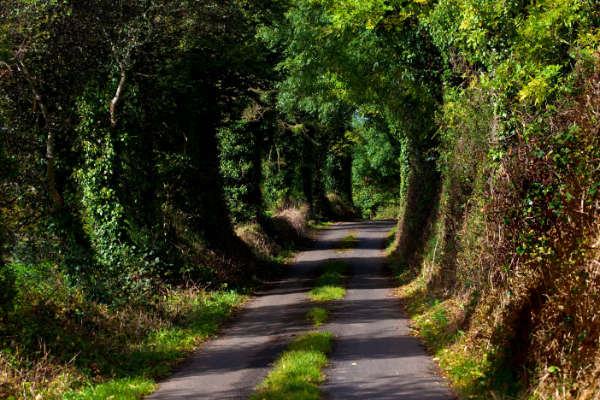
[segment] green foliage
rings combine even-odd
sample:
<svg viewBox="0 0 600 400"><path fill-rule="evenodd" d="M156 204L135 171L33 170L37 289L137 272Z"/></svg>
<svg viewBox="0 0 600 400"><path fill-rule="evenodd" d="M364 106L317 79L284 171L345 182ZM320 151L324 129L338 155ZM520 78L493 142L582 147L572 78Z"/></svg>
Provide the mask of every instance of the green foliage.
<svg viewBox="0 0 600 400"><path fill-rule="evenodd" d="M240 223L256 220L262 215L263 209L261 190L262 176L261 153L261 138L255 123L251 123L241 120L229 127L221 128L218 133L221 173L224 179L224 193L228 202L233 222Z"/></svg>
<svg viewBox="0 0 600 400"><path fill-rule="evenodd" d="M0 264L0 318L3 317L12 310L13 302L16 293L15 286L15 278L14 273L9 266Z"/></svg>
<svg viewBox="0 0 600 400"><path fill-rule="evenodd" d="M567 325L549 310L595 288L585 260L594 259L598 200L597 144L599 15L595 2L584 0L459 0L421 1L351 0L243 1L239 0L183 2L176 0L114 2L40 1L3 0L0 7L0 265L15 264L0 268L0 306L7 321L21 308L31 329L21 336L26 349L37 335L50 344L70 312L85 321L85 313L98 314L85 303L95 299L122 310L130 302L149 308L154 294L168 282L210 285L246 280L256 272L253 254L235 235L232 224L252 222L268 225L263 215L306 203L312 219L352 215L355 203L366 217L399 217L396 258L427 283L427 289L451 296L485 292L491 288L511 295L491 308L504 328L490 327L486 341L517 355L521 341L536 350L535 363L553 368L540 385L549 387L582 376L591 361L566 351L596 321L589 312L572 303ZM324 300L343 296L344 271L332 269L321 277L313 294ZM422 330L445 345L455 339L443 337L450 320L434 305ZM505 362L502 351L486 353L485 371L492 371ZM555 326L556 336L532 335L533 327L543 325L538 313ZM34 289L29 309L19 288L26 276ZM62 362L88 344L80 337L70 349L59 352ZM144 381L122 381L114 390L133 384L131 393L148 390ZM478 374L467 358L455 366ZM544 348L563 349L565 362ZM530 371L547 370L529 363ZM164 341L177 342L176 332ZM508 363L527 363L517 357ZM572 280L561 277L572 270ZM352 237L343 246L354 247ZM64 307L70 298L76 306Z"/></svg>
<svg viewBox="0 0 600 400"><path fill-rule="evenodd" d="M397 202L401 192L401 178L400 174L401 166L401 147L399 142L393 138L387 126L376 119L369 120L358 129L358 142L354 151L353 173L354 203L368 216L374 216L379 208L384 208Z"/></svg>
<svg viewBox="0 0 600 400"><path fill-rule="evenodd" d="M353 147L353 201L368 215L375 215L376 209L397 202L397 198L406 192L406 185L411 169L428 168L420 165L433 144L434 114L437 107L440 87L438 73L430 67L438 64L438 53L426 33L425 26L419 18L430 6L411 2L404 5L376 1L368 2L298 1L286 15L285 23L262 29L261 35L272 48L283 48L284 58L278 66L285 74L285 78L279 85L279 106L283 111L307 114L326 127L337 126L335 110L349 109L344 118L346 129L353 124L358 132L345 137Z"/></svg>
<svg viewBox="0 0 600 400"><path fill-rule="evenodd" d="M79 128L82 139L82 151L85 161L83 168L77 172L78 182L81 188L81 198L84 209L84 228L89 236L94 250L96 260L100 267L95 276L76 271L74 275L79 275L91 280L97 295L104 296L104 299L122 296L119 291L127 294L140 291L142 285L149 289L148 284L136 278L147 273L150 263L139 256L137 249L127 236L125 211L114 183L118 160L115 148L115 142L121 139L119 133L106 128L102 130L99 119L91 105L82 100L79 108L81 121Z"/></svg>
<svg viewBox="0 0 600 400"><path fill-rule="evenodd" d="M265 201L269 208L274 209L282 209L288 206L293 206L295 202L306 202L302 187L301 164L297 161L301 159L303 141L300 133L290 130L274 129L271 133L271 145L267 154L263 161L264 174L263 194Z"/></svg>
<svg viewBox="0 0 600 400"><path fill-rule="evenodd" d="M155 380L169 374L172 367L203 341L217 332L219 327L247 297L235 291L168 290L153 299L146 299L150 304L141 304L143 299L138 299L138 304L112 308L87 300L80 289L69 289L64 280L65 276L55 267L50 265L24 266L15 264L16 286L15 309L3 326L11 332L20 332L19 344L2 342L2 357L15 357L15 371L24 373L14 378L15 391L21 391L24 385L32 385L31 399L38 394L50 399L66 398L79 399L131 396L137 398L149 393L155 386ZM26 359L19 361L18 357L34 357L39 350L40 341L44 342L44 350L52 356L42 360L37 368L50 369L54 373L45 375L46 381L26 382L31 361ZM62 367L67 362L68 370Z"/></svg>

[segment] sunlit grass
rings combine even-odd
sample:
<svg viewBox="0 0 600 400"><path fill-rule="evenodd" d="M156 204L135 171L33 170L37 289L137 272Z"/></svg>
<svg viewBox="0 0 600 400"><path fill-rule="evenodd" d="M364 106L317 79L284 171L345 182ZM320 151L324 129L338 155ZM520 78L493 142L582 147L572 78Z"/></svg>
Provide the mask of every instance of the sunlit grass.
<svg viewBox="0 0 600 400"><path fill-rule="evenodd" d="M69 392L64 395L63 400L104 400L108 399L121 400L136 400L140 399L154 391L156 387L155 383L152 379L146 378L125 378L123 379L117 379L101 384L95 385L91 385L78 392Z"/></svg>
<svg viewBox="0 0 600 400"><path fill-rule="evenodd" d="M403 304L406 311L411 315L413 334L421 337L429 350L435 354L434 360L438 363L445 376L450 380L453 388L465 398L479 400L513 398L509 396L504 398L500 393L517 393L520 384L511 371L504 363L502 357L496 354L500 349L492 347L485 348L473 342L459 327L465 311L464 305L457 303L454 299L438 300L427 291L426 282L421 276L411 279L411 272L407 270L398 274L397 278L401 285L396 291Z"/></svg>
<svg viewBox="0 0 600 400"><path fill-rule="evenodd" d="M330 312L325 309L320 307L313 307L307 314L307 319L311 321L315 327L319 327L328 321Z"/></svg>
<svg viewBox="0 0 600 400"><path fill-rule="evenodd" d="M140 399L152 392L156 386L155 379L169 374L172 367L197 347L199 343L217 333L220 324L230 316L233 310L244 302L246 297L234 291L220 291L207 294L192 308L181 323L166 329L161 329L151 335L143 342L131 348L129 352L124 354L117 371L118 375L130 377L112 379L103 383L89 383L79 390L72 390L65 393L63 399L70 400L121 399L126 400Z"/></svg>
<svg viewBox="0 0 600 400"><path fill-rule="evenodd" d="M324 302L331 301L343 298L346 292L343 287L335 286L331 286L322 286L312 289L309 293L310 299L316 302Z"/></svg>
<svg viewBox="0 0 600 400"><path fill-rule="evenodd" d="M390 255L394 250L395 246L395 242L397 230L398 229L397 225L389 232L385 242L386 254Z"/></svg>
<svg viewBox="0 0 600 400"><path fill-rule="evenodd" d="M337 261L325 263L322 267L322 273L316 282L316 287L311 290L308 295L310 299L316 302L325 302L344 298L346 291L342 284L349 271L349 265L346 263Z"/></svg>
<svg viewBox="0 0 600 400"><path fill-rule="evenodd" d="M276 362L273 369L261 384L257 388L258 392L251 396L251 400L317 400L321 398L319 386L325 379L322 369L328 362L326 354L330 352L333 335L328 332L312 332L302 336L289 345L288 350L283 353Z"/></svg>
<svg viewBox="0 0 600 400"><path fill-rule="evenodd" d="M331 225L333 223L330 221L320 221L318 222L314 221L310 221L307 226L310 229L322 229L327 227Z"/></svg>

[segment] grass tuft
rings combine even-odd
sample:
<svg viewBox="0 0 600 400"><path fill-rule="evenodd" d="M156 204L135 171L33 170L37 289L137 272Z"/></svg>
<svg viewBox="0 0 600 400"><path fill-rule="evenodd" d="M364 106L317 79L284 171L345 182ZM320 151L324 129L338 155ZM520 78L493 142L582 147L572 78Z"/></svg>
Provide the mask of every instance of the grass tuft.
<svg viewBox="0 0 600 400"><path fill-rule="evenodd" d="M329 262L322 265L322 274L317 280L316 284L317 286L310 291L308 295L311 300L318 302L325 302L340 299L345 296L346 291L342 285L344 280L348 274L349 268L349 264L339 261Z"/></svg>
<svg viewBox="0 0 600 400"><path fill-rule="evenodd" d="M319 327L328 321L330 313L326 309L319 307L313 307L307 314L307 319L313 322L314 326L317 328Z"/></svg>
<svg viewBox="0 0 600 400"><path fill-rule="evenodd" d="M307 224L308 229L315 229L317 230L326 228L332 224L332 222L330 221L313 221L315 220L311 221Z"/></svg>
<svg viewBox="0 0 600 400"><path fill-rule="evenodd" d="M309 292L309 296L312 301L319 302L324 302L331 301L343 298L346 292L345 288L337 286L320 286L313 289Z"/></svg>
<svg viewBox="0 0 600 400"><path fill-rule="evenodd" d="M350 251L356 248L358 243L357 232L353 232L339 240L334 247L335 251L340 252Z"/></svg>
<svg viewBox="0 0 600 400"><path fill-rule="evenodd" d="M391 255L395 248L396 236L398 228L397 224L393 229L389 232L385 242L385 246L387 256Z"/></svg>
<svg viewBox="0 0 600 400"><path fill-rule="evenodd" d="M251 396L251 400L320 400L319 385L324 382L325 377L321 370L328 364L326 354L330 352L333 335L328 332L312 332L302 336L290 344L288 350L283 353L275 364L274 368L263 382L257 387L258 392Z"/></svg>

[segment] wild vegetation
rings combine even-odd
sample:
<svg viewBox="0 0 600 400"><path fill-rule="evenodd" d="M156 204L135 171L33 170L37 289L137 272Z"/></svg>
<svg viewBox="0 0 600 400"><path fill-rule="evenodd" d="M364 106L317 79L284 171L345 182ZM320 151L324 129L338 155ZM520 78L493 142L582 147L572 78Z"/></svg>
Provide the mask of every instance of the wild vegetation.
<svg viewBox="0 0 600 400"><path fill-rule="evenodd" d="M135 399L152 389L154 380L216 328L261 280L280 272L278 263L304 242L307 225L328 219L399 218L390 260L400 283L399 293L415 320L414 325L436 353L443 370L462 394L476 398L591 399L600 396L599 242L600 132L600 7L592 0L196 0L77 0L5 0L0 3L0 398L103 398L114 394Z"/></svg>

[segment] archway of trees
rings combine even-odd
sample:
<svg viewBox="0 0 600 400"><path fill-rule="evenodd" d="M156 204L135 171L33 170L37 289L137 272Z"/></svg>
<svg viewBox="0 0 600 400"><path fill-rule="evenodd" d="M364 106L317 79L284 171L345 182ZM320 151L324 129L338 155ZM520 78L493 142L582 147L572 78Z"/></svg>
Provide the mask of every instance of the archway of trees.
<svg viewBox="0 0 600 400"><path fill-rule="evenodd" d="M565 387L581 399L597 390L600 320L593 305L598 299L598 199L600 147L598 141L600 12L595 2L586 0L438 0L214 0L42 1L3 0L0 9L0 332L16 325L25 279L57 280L89 301L115 308L134 301L153 303L161 287L193 284L211 287L246 284L270 266L242 238L241 227L253 226L283 248L303 223L282 218L296 209L297 219L399 218L393 262L406 283L417 276L419 290L457 312L449 317L454 327L442 345L470 343L483 363L463 380L464 390L535 394L543 398ZM0 346L15 347L3 335Z"/></svg>

